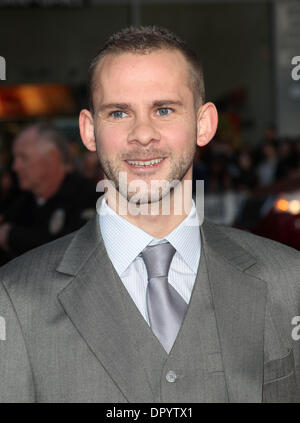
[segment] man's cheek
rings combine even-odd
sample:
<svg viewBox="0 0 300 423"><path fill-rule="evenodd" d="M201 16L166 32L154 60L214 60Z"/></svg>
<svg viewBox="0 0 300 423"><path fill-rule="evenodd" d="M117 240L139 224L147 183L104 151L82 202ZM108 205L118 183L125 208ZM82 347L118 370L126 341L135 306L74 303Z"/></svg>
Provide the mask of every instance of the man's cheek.
<svg viewBox="0 0 300 423"><path fill-rule="evenodd" d="M124 138L120 132L121 131L113 130L110 128L103 128L105 129L99 131L99 135L97 137L97 144L99 149L106 154L110 153L111 152L117 152L117 149L121 147L123 142L122 141Z"/></svg>
<svg viewBox="0 0 300 423"><path fill-rule="evenodd" d="M191 128L186 128L178 127L176 131L174 132L174 136L173 140L174 140L173 146L179 150L185 150L189 148L192 145L195 138L195 134L189 129Z"/></svg>
<svg viewBox="0 0 300 423"><path fill-rule="evenodd" d="M192 134L192 133L191 129L181 124L174 124L167 128L163 129L165 130L161 130L162 139L171 140L172 140L171 144L169 145L174 146L178 145L184 146Z"/></svg>

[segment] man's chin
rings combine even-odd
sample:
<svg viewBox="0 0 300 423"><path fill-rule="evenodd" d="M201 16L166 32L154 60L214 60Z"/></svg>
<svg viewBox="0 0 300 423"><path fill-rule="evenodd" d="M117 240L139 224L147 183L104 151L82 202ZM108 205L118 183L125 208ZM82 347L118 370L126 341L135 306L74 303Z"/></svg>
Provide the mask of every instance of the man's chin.
<svg viewBox="0 0 300 423"><path fill-rule="evenodd" d="M162 192L154 192L142 194L138 193L140 194L127 195L127 199L128 203L138 205L149 204L153 204L161 202L164 198L167 198L170 194L170 190L167 191L169 192L160 193Z"/></svg>

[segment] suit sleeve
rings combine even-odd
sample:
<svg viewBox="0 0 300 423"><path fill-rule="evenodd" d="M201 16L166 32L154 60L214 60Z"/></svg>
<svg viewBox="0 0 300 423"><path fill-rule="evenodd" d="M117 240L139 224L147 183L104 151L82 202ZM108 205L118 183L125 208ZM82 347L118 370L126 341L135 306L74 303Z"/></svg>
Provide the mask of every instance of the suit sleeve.
<svg viewBox="0 0 300 423"><path fill-rule="evenodd" d="M2 283L0 281L0 403L22 403L35 402L35 395L33 377L31 368L22 332L21 327L13 306L7 293Z"/></svg>

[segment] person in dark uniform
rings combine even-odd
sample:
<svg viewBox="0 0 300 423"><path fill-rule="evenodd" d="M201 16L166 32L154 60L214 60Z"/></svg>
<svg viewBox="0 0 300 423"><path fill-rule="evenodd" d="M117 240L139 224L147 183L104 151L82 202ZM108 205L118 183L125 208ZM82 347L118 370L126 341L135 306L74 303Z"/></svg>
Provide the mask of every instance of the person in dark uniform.
<svg viewBox="0 0 300 423"><path fill-rule="evenodd" d="M22 192L0 216L0 261L1 265L13 258L33 248L78 229L90 218L95 214L97 197L96 186L78 173L69 171L69 159L67 143L62 133L48 123L38 123L25 128L18 136L14 142L13 151L14 158L13 167L17 175Z"/></svg>

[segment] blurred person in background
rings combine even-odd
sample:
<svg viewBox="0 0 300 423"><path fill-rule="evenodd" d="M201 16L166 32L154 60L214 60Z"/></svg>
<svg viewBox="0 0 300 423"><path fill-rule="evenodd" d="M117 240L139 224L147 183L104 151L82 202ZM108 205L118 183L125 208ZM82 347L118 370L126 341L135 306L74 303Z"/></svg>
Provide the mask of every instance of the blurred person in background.
<svg viewBox="0 0 300 423"><path fill-rule="evenodd" d="M291 141L292 149L291 156L292 154L293 160L293 168L291 169L289 169L289 177L294 178L300 178L300 137L296 137L295 139Z"/></svg>
<svg viewBox="0 0 300 423"><path fill-rule="evenodd" d="M83 155L82 157L81 172L84 177L90 180L95 184L96 184L101 180L103 179L103 172L102 172L96 152L86 151Z"/></svg>
<svg viewBox="0 0 300 423"><path fill-rule="evenodd" d="M223 154L216 154L212 156L208 173L207 178L207 191L209 192L220 193L226 191L232 190L233 186L233 180L229 171L228 161L227 157Z"/></svg>
<svg viewBox="0 0 300 423"><path fill-rule="evenodd" d="M287 139L283 139L279 141L278 150L278 163L276 171L276 179L279 180L289 177L290 174L297 165L297 161L296 156L293 150L292 142Z"/></svg>
<svg viewBox="0 0 300 423"><path fill-rule="evenodd" d="M261 158L257 170L259 182L261 186L269 185L275 181L278 162L277 152L275 143L270 141L266 141L262 146L260 151L261 153Z"/></svg>
<svg viewBox="0 0 300 423"><path fill-rule="evenodd" d="M237 170L235 180L235 184L238 191L250 191L257 186L257 176L253 162L251 152L246 149L239 151L237 158Z"/></svg>
<svg viewBox="0 0 300 423"><path fill-rule="evenodd" d="M97 198L95 185L77 173L69 171L69 157L67 143L62 133L48 123L38 123L25 128L16 138L13 147L13 168L17 175L21 192L19 196L0 214L0 264L3 264L19 254L80 228L88 219L94 215Z"/></svg>
<svg viewBox="0 0 300 423"><path fill-rule="evenodd" d="M77 171L82 174L81 169L81 155L80 146L78 142L74 139L69 139L68 142L67 146L69 158L68 169L70 172Z"/></svg>
<svg viewBox="0 0 300 423"><path fill-rule="evenodd" d="M7 209L14 200L16 196L20 194L20 190L18 186L17 179L15 174L12 170L8 168L4 168L0 173L0 217L3 211Z"/></svg>

